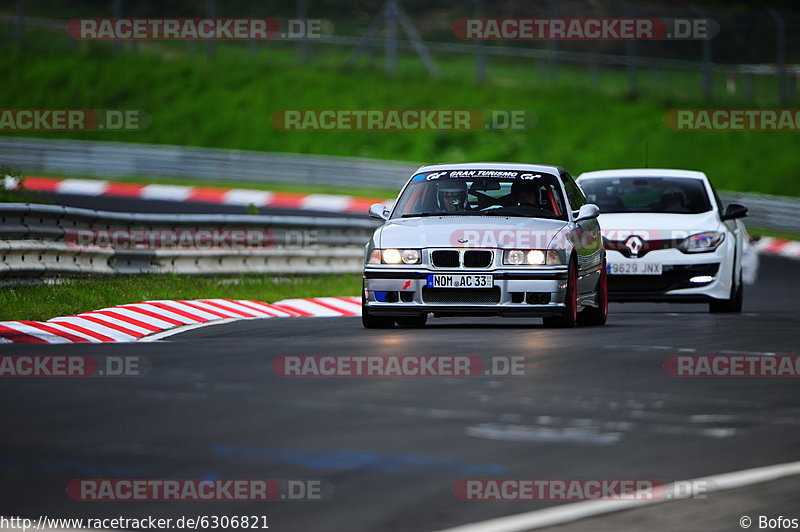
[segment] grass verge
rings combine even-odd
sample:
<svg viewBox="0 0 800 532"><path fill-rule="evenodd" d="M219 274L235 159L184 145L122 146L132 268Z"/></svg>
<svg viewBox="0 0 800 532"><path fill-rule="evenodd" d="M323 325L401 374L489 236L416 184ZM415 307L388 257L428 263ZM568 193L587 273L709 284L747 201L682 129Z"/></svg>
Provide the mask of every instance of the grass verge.
<svg viewBox="0 0 800 532"><path fill-rule="evenodd" d="M796 241L800 241L800 234L791 232L779 231L756 227L750 227L748 224L747 229L748 233L752 236L763 237L769 237L792 240Z"/></svg>
<svg viewBox="0 0 800 532"><path fill-rule="evenodd" d="M343 53L300 67L294 64L294 55L284 50L263 51L251 58L244 52L220 46L215 61L181 55L139 53L114 55L90 50L77 54L55 49L43 54L0 45L0 69L15 73L15 82L0 86L0 97L20 108L65 108L144 109L154 118L151 127L142 131L93 131L12 133L21 136L157 143L294 153L321 154L426 162L516 161L562 164L574 174L596 169L643 166L705 170L719 189L800 196L800 160L796 156L796 132L697 131L687 132L672 131L664 125L664 114L672 108L702 108L707 106L699 94L630 96L596 90L563 80L559 85L506 79L499 64L485 85L474 85L470 61L453 61L441 79L433 80L417 71L401 69L393 79L372 68L342 72ZM423 131L282 131L269 121L274 112L284 109L387 109L434 109L525 110L535 124L527 130Z"/></svg>
<svg viewBox="0 0 800 532"><path fill-rule="evenodd" d="M0 291L0 321L30 320L41 321L60 316L72 315L116 305L161 299L205 299L214 298L247 299L270 302L282 299L327 296L354 296L360 293L360 275L348 275L326 275L275 277L266 275L254 275L211 277L203 277L168 275L142 275L103 277L90 277L78 279L62 279L60 283L44 285L20 285L3 287Z"/></svg>

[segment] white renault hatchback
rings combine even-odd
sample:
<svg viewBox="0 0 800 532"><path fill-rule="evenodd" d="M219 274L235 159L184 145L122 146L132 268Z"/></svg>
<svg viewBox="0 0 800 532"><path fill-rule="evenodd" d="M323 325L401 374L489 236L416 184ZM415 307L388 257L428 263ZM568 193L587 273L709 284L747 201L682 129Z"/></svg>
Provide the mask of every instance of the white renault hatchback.
<svg viewBox="0 0 800 532"><path fill-rule="evenodd" d="M751 270L757 267L757 257L749 244L747 233L741 220L747 214L747 208L738 204L729 204L724 210L717 194L704 173L695 171L655 169L620 169L582 173L577 180L589 202L598 205L607 258L609 301L707 302L711 312L741 312L743 299L743 279L755 276L753 271L743 271L743 263Z"/></svg>

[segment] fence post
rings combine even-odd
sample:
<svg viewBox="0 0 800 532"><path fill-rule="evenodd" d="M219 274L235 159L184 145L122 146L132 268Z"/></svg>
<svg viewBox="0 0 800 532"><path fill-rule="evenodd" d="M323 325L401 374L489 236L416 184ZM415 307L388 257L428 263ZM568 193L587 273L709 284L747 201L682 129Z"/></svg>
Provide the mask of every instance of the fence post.
<svg viewBox="0 0 800 532"><path fill-rule="evenodd" d="M703 69L702 74L702 87L706 101L710 104L713 100L713 80L711 40L705 38L702 42ZM709 18L705 12L696 5L691 5L690 8L695 15L701 18Z"/></svg>
<svg viewBox="0 0 800 532"><path fill-rule="evenodd" d="M308 55L307 28L307 24L305 24L306 34L303 38L299 39L296 46L297 60L299 65L306 65L308 62ZM305 21L308 17L308 0L297 0L296 5L296 18Z"/></svg>
<svg viewBox="0 0 800 532"><path fill-rule="evenodd" d="M398 9L395 0L388 0L384 13L386 33L385 64L386 73L393 76L396 74L397 66L397 23Z"/></svg>
<svg viewBox="0 0 800 532"><path fill-rule="evenodd" d="M625 41L625 46L626 64L628 75L628 90L629 94L635 94L637 90L637 79L636 56L636 42L630 39ZM625 0L619 0L619 5L621 6L623 13L626 18L634 18L632 10Z"/></svg>
<svg viewBox="0 0 800 532"><path fill-rule="evenodd" d="M480 84L485 83L487 66L486 56L485 43L481 38L475 42L475 83ZM485 18L485 0L475 0L475 14L476 18Z"/></svg>
<svg viewBox="0 0 800 532"><path fill-rule="evenodd" d="M776 26L776 44L777 48L776 53L778 91L779 103L784 106L786 102L786 81L785 83L786 59L785 26L783 18L778 14L776 10L772 8L767 9L769 14L774 21Z"/></svg>
<svg viewBox="0 0 800 532"><path fill-rule="evenodd" d="M745 75L745 83L746 99L748 104L755 104L754 83L754 74L751 72L747 72Z"/></svg>
<svg viewBox="0 0 800 532"><path fill-rule="evenodd" d="M651 66L650 72L651 84L653 88L660 88L661 82L661 69L657 66Z"/></svg>
<svg viewBox="0 0 800 532"><path fill-rule="evenodd" d="M17 0L16 7L16 39L18 44L21 45L24 39L24 0Z"/></svg>
<svg viewBox="0 0 800 532"><path fill-rule="evenodd" d="M548 65L550 80L555 83L558 83L559 79L559 62L557 58L558 47L558 41L549 38L547 39L548 59ZM557 18L559 13L557 0L547 0L548 18L552 19Z"/></svg>
<svg viewBox="0 0 800 532"><path fill-rule="evenodd" d="M592 55L587 61L588 68L589 74L589 81L590 87L595 88L599 88L599 65L596 56Z"/></svg>
<svg viewBox="0 0 800 532"><path fill-rule="evenodd" d="M205 18L215 18L215 4L214 0L205 0ZM212 39L205 42L205 46L206 50L206 54L209 59L213 58L215 53L215 48L216 42Z"/></svg>
<svg viewBox="0 0 800 532"><path fill-rule="evenodd" d="M123 0L113 0L112 10L112 14L113 18L123 18ZM112 54L117 55L122 51L122 43L119 39L115 39L112 45Z"/></svg>

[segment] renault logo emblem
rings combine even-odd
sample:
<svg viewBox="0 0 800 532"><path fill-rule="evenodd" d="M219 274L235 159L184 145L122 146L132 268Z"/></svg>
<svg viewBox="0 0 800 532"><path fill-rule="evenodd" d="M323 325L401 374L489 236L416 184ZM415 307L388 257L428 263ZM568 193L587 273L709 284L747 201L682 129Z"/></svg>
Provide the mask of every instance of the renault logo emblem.
<svg viewBox="0 0 800 532"><path fill-rule="evenodd" d="M638 235L632 235L625 240L625 244L630 251L633 257L638 257L640 251L643 246L643 241Z"/></svg>

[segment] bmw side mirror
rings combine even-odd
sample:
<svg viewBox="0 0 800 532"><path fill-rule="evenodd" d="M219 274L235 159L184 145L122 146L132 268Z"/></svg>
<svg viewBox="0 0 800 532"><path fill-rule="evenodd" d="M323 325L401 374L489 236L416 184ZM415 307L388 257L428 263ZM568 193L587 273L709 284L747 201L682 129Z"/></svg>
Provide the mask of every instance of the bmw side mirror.
<svg viewBox="0 0 800 532"><path fill-rule="evenodd" d="M584 205L579 208L578 214L575 221L577 222L579 221L597 218L600 213L600 209L597 205L589 203Z"/></svg>
<svg viewBox="0 0 800 532"><path fill-rule="evenodd" d="M373 218L384 220L388 220L389 216L389 212L385 205L380 203L377 203L370 206L369 211L369 216Z"/></svg>
<svg viewBox="0 0 800 532"><path fill-rule="evenodd" d="M726 208L724 212L721 217L722 221L740 218L747 216L748 208L742 204L730 203Z"/></svg>

